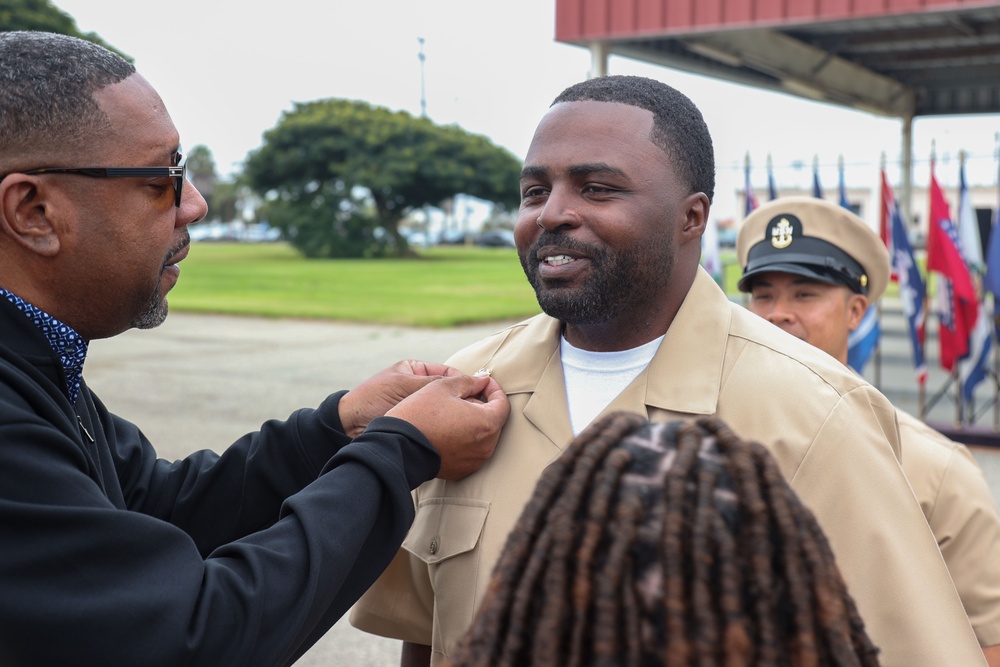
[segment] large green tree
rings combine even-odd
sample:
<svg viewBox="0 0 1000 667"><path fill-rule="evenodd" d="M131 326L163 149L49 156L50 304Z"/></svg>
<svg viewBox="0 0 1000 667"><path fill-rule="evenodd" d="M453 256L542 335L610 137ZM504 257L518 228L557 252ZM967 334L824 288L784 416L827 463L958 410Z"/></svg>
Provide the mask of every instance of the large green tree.
<svg viewBox="0 0 1000 667"><path fill-rule="evenodd" d="M429 206L435 207L459 193L490 201L501 208L517 207L520 160L482 136L469 133L456 126L439 126L426 119L356 101L328 99L295 104L264 137L263 146L249 155L243 172L248 184L266 200L270 224L279 227L303 254L314 257L372 257L403 254L408 250L398 225L410 212Z"/></svg>
<svg viewBox="0 0 1000 667"><path fill-rule="evenodd" d="M132 59L110 46L94 33L84 33L79 30L74 19L54 5L50 0L0 0L0 32L28 30L58 33L89 40L116 52L130 60Z"/></svg>

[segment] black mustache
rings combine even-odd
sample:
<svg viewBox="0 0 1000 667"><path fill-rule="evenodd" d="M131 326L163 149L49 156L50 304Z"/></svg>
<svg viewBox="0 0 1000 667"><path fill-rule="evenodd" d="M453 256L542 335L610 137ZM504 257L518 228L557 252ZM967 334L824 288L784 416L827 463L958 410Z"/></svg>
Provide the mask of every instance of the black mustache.
<svg viewBox="0 0 1000 667"><path fill-rule="evenodd" d="M556 246L585 255L590 256L597 254L596 250L590 246L580 242L566 234L548 231L544 231L531 247L530 256L536 257L541 248L547 246Z"/></svg>

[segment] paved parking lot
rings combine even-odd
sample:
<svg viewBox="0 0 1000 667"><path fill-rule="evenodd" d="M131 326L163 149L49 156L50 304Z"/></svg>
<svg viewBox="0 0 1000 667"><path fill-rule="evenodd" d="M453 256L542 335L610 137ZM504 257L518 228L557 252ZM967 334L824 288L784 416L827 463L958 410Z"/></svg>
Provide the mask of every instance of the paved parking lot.
<svg viewBox="0 0 1000 667"><path fill-rule="evenodd" d="M86 366L87 381L113 411L137 423L165 458L178 458L198 449L220 449L269 418L283 418L299 407L316 405L331 391L351 387L393 362L406 358L442 361L459 348L505 326L501 323L439 330L286 320L267 320L173 313L162 327L148 331L132 331L110 340L93 342ZM342 665L354 667L385 667L399 665L399 643L362 634L342 621L297 664L307 667ZM907 354L898 337L887 339L883 377L889 397L906 407L913 402L912 372L906 365ZM1000 498L1000 450L978 449L974 453L983 466L996 498Z"/></svg>

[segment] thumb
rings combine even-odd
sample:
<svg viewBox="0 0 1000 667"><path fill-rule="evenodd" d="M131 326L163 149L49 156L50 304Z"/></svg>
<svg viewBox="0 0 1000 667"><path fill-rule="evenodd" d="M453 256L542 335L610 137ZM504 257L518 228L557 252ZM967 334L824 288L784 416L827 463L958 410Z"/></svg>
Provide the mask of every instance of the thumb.
<svg viewBox="0 0 1000 667"><path fill-rule="evenodd" d="M509 400L505 392L495 380L489 379L487 387L483 389L480 395L485 399L483 408L494 415L499 419L501 424L508 418L511 409Z"/></svg>
<svg viewBox="0 0 1000 667"><path fill-rule="evenodd" d="M488 376L469 376L464 374L455 376L441 378L435 381L439 384L447 388L448 392L459 398L464 399L472 397L479 397L484 391L490 383L497 384Z"/></svg>

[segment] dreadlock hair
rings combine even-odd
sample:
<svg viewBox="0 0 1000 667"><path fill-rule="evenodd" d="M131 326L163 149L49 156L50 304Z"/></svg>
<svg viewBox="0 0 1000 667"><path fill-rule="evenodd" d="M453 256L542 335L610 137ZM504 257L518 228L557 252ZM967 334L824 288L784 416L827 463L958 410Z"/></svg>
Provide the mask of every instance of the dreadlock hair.
<svg viewBox="0 0 1000 667"><path fill-rule="evenodd" d="M772 666L805 667L878 665L877 654L836 565L832 551L815 518L788 485L768 451L758 443L742 440L718 419L653 424L637 415L616 412L592 424L546 469L512 533L494 571L484 603L453 658L452 667L711 667Z"/></svg>
<svg viewBox="0 0 1000 667"><path fill-rule="evenodd" d="M107 117L92 97L97 91L123 80L135 73L135 67L122 57L92 42L60 34L29 31L0 32L0 124L0 175L12 170L39 167L32 160L57 159L68 151L84 149L95 133L111 128Z"/></svg>
<svg viewBox="0 0 1000 667"><path fill-rule="evenodd" d="M670 86L654 79L636 76L613 75L589 79L568 87L553 100L553 105L564 102L591 101L625 104L648 110L653 114L653 128L651 140L666 153L676 173L686 180L692 192L702 192L712 201L714 196L715 178L714 150L711 135L700 111L688 97Z"/></svg>

